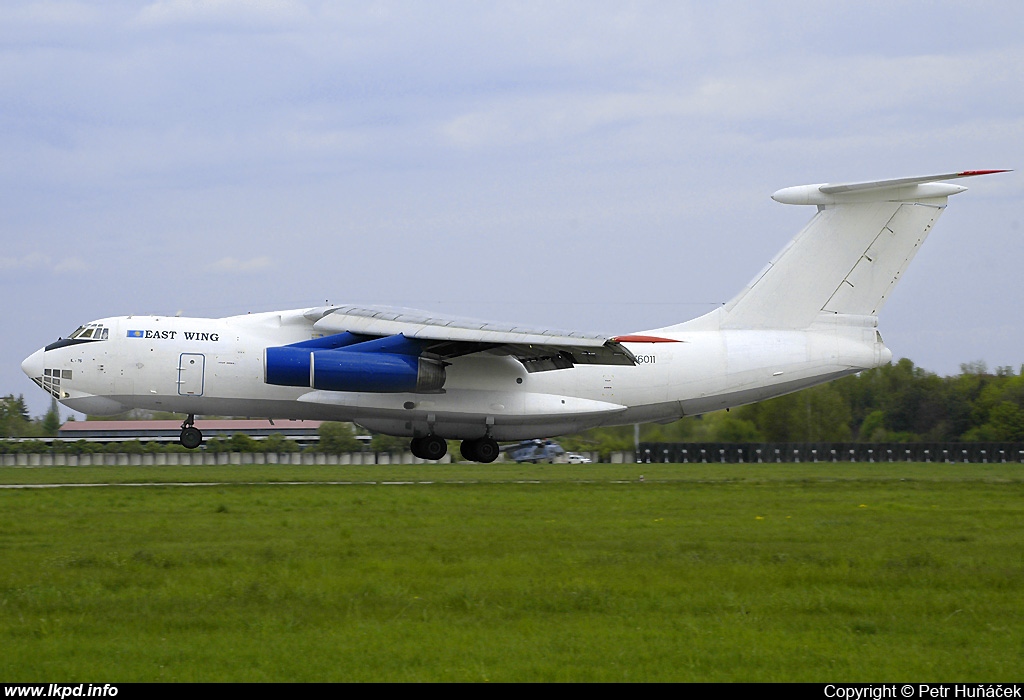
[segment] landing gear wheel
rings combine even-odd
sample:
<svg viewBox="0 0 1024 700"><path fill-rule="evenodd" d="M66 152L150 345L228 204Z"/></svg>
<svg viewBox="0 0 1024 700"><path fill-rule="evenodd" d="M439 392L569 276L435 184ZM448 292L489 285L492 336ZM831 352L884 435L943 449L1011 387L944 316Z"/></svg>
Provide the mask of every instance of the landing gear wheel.
<svg viewBox="0 0 1024 700"><path fill-rule="evenodd" d="M485 463L491 463L495 461L500 453L500 449L498 443L490 438L486 437L476 441L475 451L480 462Z"/></svg>
<svg viewBox="0 0 1024 700"><path fill-rule="evenodd" d="M182 429L179 440L181 445L188 449L195 449L202 444L203 438L201 431L199 429L190 426Z"/></svg>
<svg viewBox="0 0 1024 700"><path fill-rule="evenodd" d="M438 460L444 457L447 452L447 444L445 440L435 435L422 437L413 439L410 444L410 449L417 458L428 460Z"/></svg>
<svg viewBox="0 0 1024 700"><path fill-rule="evenodd" d="M489 437L485 437L474 440L467 440L463 441L460 447L460 451L464 458L471 461L476 461L482 463L491 463L495 461L500 453L500 449L496 441Z"/></svg>
<svg viewBox="0 0 1024 700"><path fill-rule="evenodd" d="M424 459L433 460L439 460L445 456L447 452L447 442L443 439L437 436L429 436L423 439L422 450L425 454Z"/></svg>
<svg viewBox="0 0 1024 700"><path fill-rule="evenodd" d="M202 434L200 430L194 427L194 414L188 414L181 426L181 433L179 439L180 444L188 449L195 449L201 445L203 440Z"/></svg>

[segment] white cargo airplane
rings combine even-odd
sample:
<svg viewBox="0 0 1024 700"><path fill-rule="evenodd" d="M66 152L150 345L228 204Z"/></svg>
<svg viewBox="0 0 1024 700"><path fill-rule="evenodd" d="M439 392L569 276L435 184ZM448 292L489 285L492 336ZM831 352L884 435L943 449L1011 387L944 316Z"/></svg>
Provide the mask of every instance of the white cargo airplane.
<svg viewBox="0 0 1024 700"><path fill-rule="evenodd" d="M817 215L731 302L685 323L612 337L481 322L402 309L331 306L214 319L124 315L95 321L34 353L21 364L27 376L69 408L88 414L113 414L136 408L185 413L180 442L190 449L203 442L193 416L211 414L352 421L376 432L410 437L412 454L433 461L446 455L446 439L461 439L461 452L469 461L492 462L500 452L497 441L542 438L602 426L677 419L771 398L887 363L892 356L876 328L878 313L952 195L967 189L942 181L1002 171L986 170L860 183L808 185L779 190L772 197L780 203L817 205Z"/></svg>

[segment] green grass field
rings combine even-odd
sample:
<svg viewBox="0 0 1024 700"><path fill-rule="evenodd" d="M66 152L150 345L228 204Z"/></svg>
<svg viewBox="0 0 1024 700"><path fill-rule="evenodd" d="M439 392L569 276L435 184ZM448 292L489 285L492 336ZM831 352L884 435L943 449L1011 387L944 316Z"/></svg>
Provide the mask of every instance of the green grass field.
<svg viewBox="0 0 1024 700"><path fill-rule="evenodd" d="M137 483L218 482L203 486L108 486L0 490L0 679L14 681L903 681L1019 681L1024 657L1024 469L1020 465L787 464L779 465L616 465L304 467L300 466L0 468L0 483Z"/></svg>

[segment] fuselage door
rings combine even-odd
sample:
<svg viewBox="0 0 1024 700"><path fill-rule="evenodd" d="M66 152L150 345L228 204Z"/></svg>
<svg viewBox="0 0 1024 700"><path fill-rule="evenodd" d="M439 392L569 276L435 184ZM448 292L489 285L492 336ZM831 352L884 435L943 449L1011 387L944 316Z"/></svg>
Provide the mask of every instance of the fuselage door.
<svg viewBox="0 0 1024 700"><path fill-rule="evenodd" d="M205 355L197 353L181 353L179 360L177 385L179 395L193 396L199 396L203 395L204 381Z"/></svg>

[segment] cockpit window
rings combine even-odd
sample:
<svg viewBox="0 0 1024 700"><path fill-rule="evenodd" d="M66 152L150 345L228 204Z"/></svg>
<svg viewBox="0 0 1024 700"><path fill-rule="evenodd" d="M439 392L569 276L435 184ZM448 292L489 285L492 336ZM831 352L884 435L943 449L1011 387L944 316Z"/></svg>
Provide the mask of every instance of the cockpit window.
<svg viewBox="0 0 1024 700"><path fill-rule="evenodd" d="M46 346L44 350L51 350L72 345L100 340L107 340L109 337L109 329L101 324L97 323L91 323L80 327L65 339L59 340Z"/></svg>
<svg viewBox="0 0 1024 700"><path fill-rule="evenodd" d="M104 340L108 339L109 335L109 329L99 324L92 323L80 327L73 332L68 339L81 339Z"/></svg>

